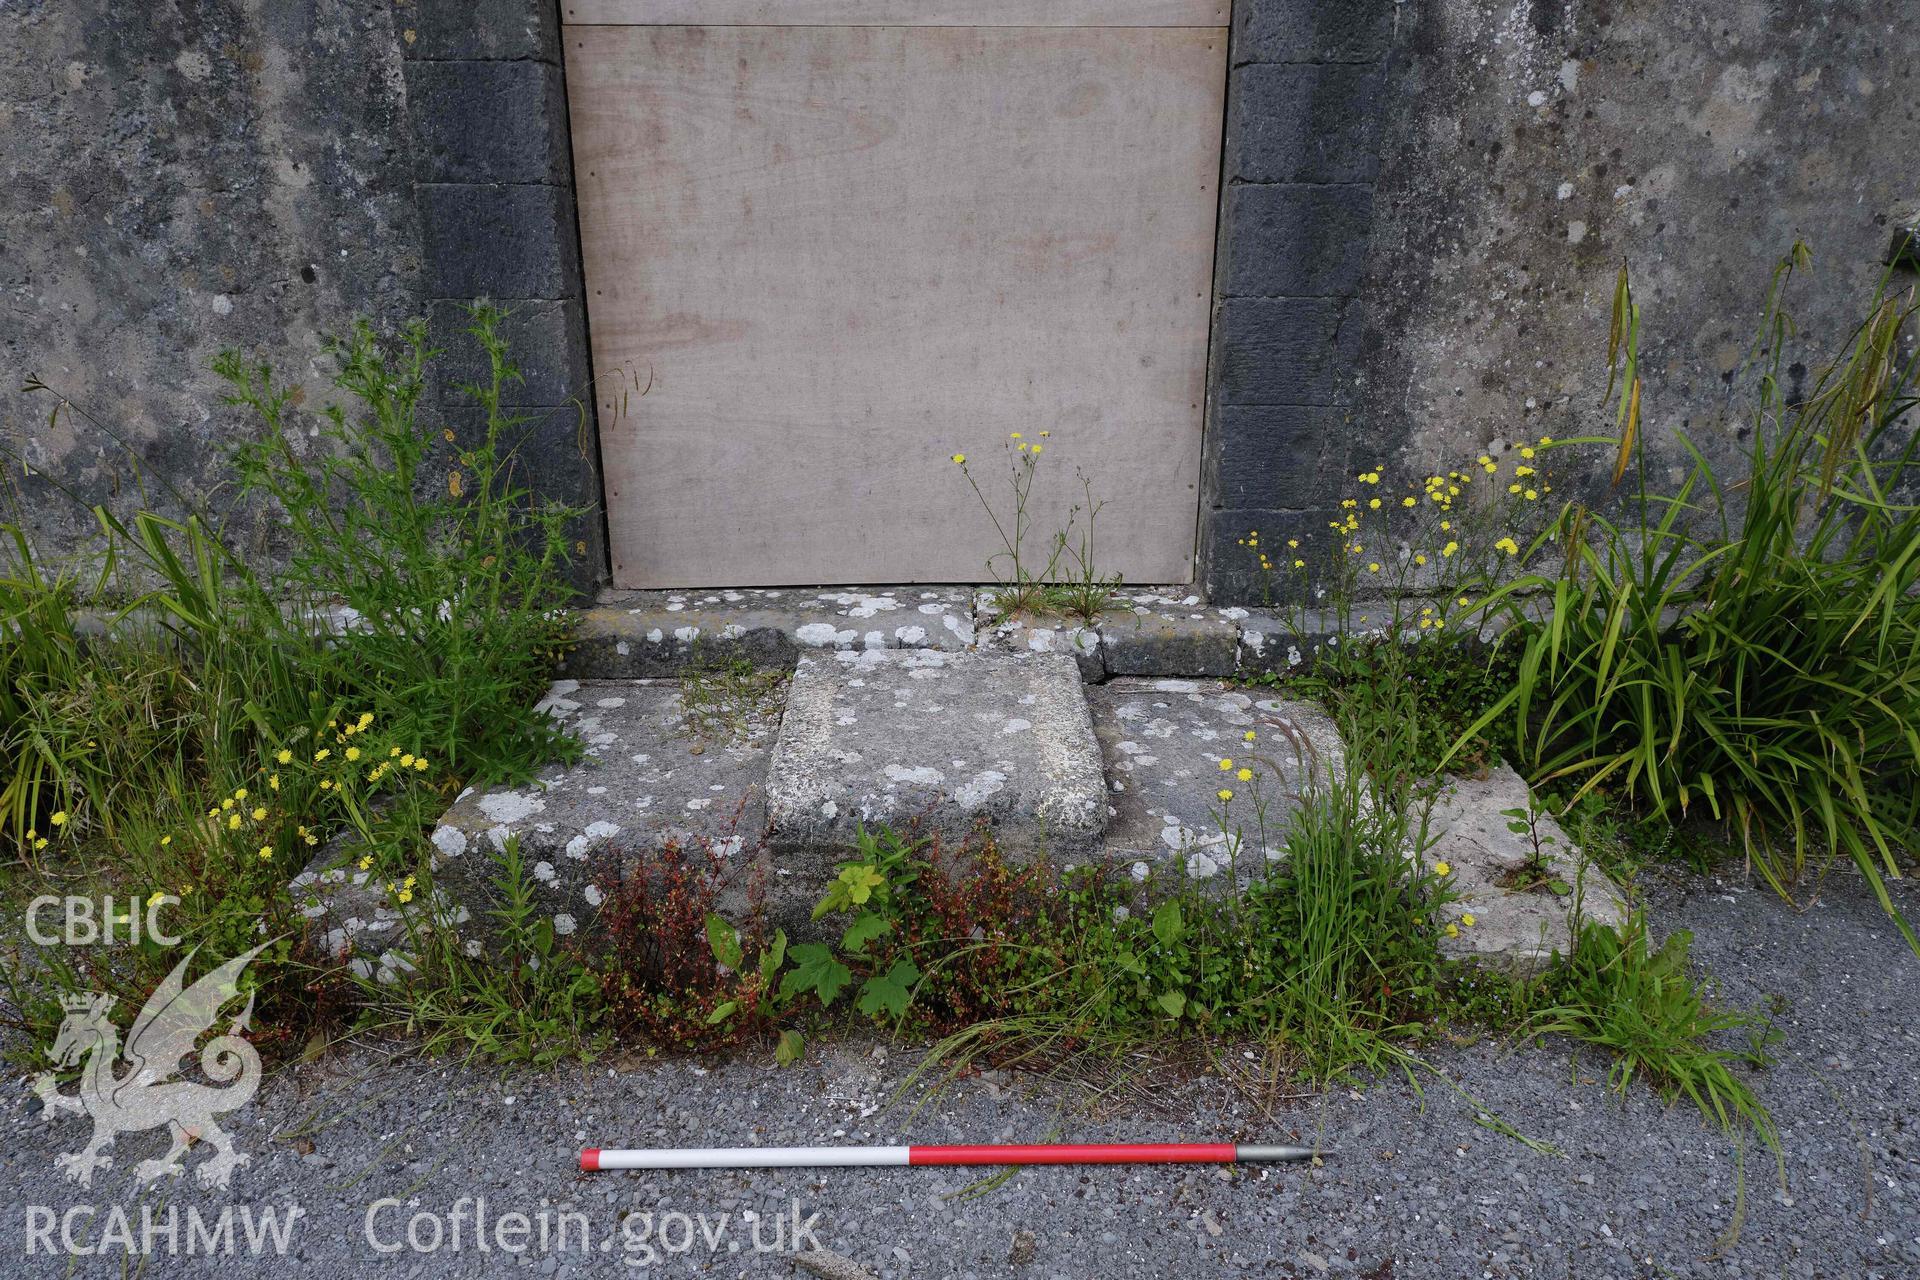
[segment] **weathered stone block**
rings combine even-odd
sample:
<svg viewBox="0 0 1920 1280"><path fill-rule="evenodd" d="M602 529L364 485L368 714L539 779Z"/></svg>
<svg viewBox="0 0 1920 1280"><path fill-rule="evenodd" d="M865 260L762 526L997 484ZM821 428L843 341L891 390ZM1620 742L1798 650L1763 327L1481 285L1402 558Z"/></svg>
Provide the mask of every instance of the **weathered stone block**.
<svg viewBox="0 0 1920 1280"><path fill-rule="evenodd" d="M585 509L563 525L569 580L589 599L607 579L608 562L597 445L589 410L576 403L547 406L502 406L504 415L529 419L502 432L501 448L510 471L510 484L527 488L535 501ZM441 409L439 414L456 436L450 454L485 437L484 411L468 406ZM445 476L436 473L422 476L421 484L444 492Z"/></svg>
<svg viewBox="0 0 1920 1280"><path fill-rule="evenodd" d="M1429 866L1444 862L1449 868L1448 881L1461 898L1446 910L1457 935L1441 938L1442 955L1524 974L1542 969L1555 954L1568 955L1578 926L1586 920L1617 926L1626 920L1626 897L1605 873L1585 860L1550 814L1536 814L1533 825L1542 842L1546 871L1570 890L1563 895L1544 885L1515 889L1514 876L1534 852L1530 836L1509 830L1509 811L1529 808L1529 788L1518 775L1502 764L1481 778L1449 777L1428 820L1432 843L1423 856Z"/></svg>
<svg viewBox="0 0 1920 1280"><path fill-rule="evenodd" d="M581 278L571 193L567 188L539 185L421 183L415 186L424 230L424 272L428 297L466 300L483 296L499 299L551 299L579 297Z"/></svg>
<svg viewBox="0 0 1920 1280"><path fill-rule="evenodd" d="M1382 0L1240 0L1235 5L1232 47L1235 62L1364 63L1382 58L1390 47L1402 6Z"/></svg>
<svg viewBox="0 0 1920 1280"><path fill-rule="evenodd" d="M500 304L508 313L498 326L513 364L520 370L521 380L507 387L504 394L517 403L552 406L587 397L591 375L583 309L579 300L561 299L508 302ZM433 397L443 404L471 404L460 387L488 382L491 370L485 353L467 332L471 324L468 299L441 299L429 304L429 324L432 343L442 351L431 370Z"/></svg>
<svg viewBox="0 0 1920 1280"><path fill-rule="evenodd" d="M1231 676L1236 670L1238 633L1235 623L1203 603L1198 595L1174 596L1148 592L1128 594L1100 617L1099 629L1108 675L1214 677Z"/></svg>
<svg viewBox="0 0 1920 1280"><path fill-rule="evenodd" d="M1216 336L1221 348L1218 370L1222 404L1254 404L1329 405L1346 403L1352 395L1354 374L1364 343L1359 305L1349 300L1329 298L1240 298L1226 298L1220 305Z"/></svg>
<svg viewBox="0 0 1920 1280"><path fill-rule="evenodd" d="M1104 752L1112 816L1105 840L1107 857L1137 880L1174 867L1191 879L1245 886L1281 859L1292 820L1310 791L1344 775L1346 752L1329 717L1310 704L1254 696L1214 681L1117 679L1088 692L1096 730ZM1252 781L1238 779L1241 767L1254 772ZM1218 797L1223 788L1234 793L1228 802Z"/></svg>
<svg viewBox="0 0 1920 1280"><path fill-rule="evenodd" d="M874 650L803 656L797 665L767 785L772 838L781 850L846 850L860 825L909 825L957 840L982 822L992 825L1002 849L1015 857L1044 851L1069 859L1093 850L1107 817L1100 756L1077 667L1066 655Z"/></svg>
<svg viewBox="0 0 1920 1280"><path fill-rule="evenodd" d="M567 674L583 678L625 678L672 675L698 663L744 659L759 667L791 667L801 653L816 650L927 649L959 651L974 642L970 592L956 588L866 587L854 590L756 589L704 592L647 591L625 593L581 614L576 644L561 666Z"/></svg>
<svg viewBox="0 0 1920 1280"><path fill-rule="evenodd" d="M1222 509L1204 513L1201 534L1201 575L1213 600L1223 603L1260 605L1294 597L1313 588L1311 574L1304 580L1291 570L1291 560L1282 559L1288 538L1298 539L1304 548L1325 548L1329 522L1342 513L1334 506L1324 508L1288 509ZM1249 532L1258 530L1261 546L1278 565L1270 576L1260 569L1257 550L1241 544ZM1311 566L1315 557L1305 556Z"/></svg>
<svg viewBox="0 0 1920 1280"><path fill-rule="evenodd" d="M1379 173L1380 107L1385 86L1382 70L1374 65L1279 63L1237 67L1230 79L1225 172L1229 181L1256 183L1310 182L1331 183L1371 182Z"/></svg>
<svg viewBox="0 0 1920 1280"><path fill-rule="evenodd" d="M1226 218L1226 266L1223 292L1226 296L1293 297L1347 297L1356 295L1365 276L1373 215L1373 192L1370 184L1285 184L1239 185L1228 191Z"/></svg>
<svg viewBox="0 0 1920 1280"><path fill-rule="evenodd" d="M1353 474L1351 450L1356 424L1354 411L1345 407L1290 405L1223 405L1215 412L1212 428L1215 501L1224 509L1302 509L1322 503L1341 476Z"/></svg>
<svg viewBox="0 0 1920 1280"><path fill-rule="evenodd" d="M524 59L558 62L560 17L554 0L414 0L413 5L395 9L394 26L399 29L403 54L415 60L447 60Z"/></svg>
<svg viewBox="0 0 1920 1280"><path fill-rule="evenodd" d="M1099 629L1076 619L1042 618L1016 618L996 621L983 621L978 642L984 647L1004 652L1061 653L1073 657L1083 680L1092 683L1103 680L1107 673Z"/></svg>
<svg viewBox="0 0 1920 1280"><path fill-rule="evenodd" d="M417 146L417 180L436 183L568 183L570 172L566 106L559 66L530 60L509 61L413 61L406 65L406 81Z"/></svg>

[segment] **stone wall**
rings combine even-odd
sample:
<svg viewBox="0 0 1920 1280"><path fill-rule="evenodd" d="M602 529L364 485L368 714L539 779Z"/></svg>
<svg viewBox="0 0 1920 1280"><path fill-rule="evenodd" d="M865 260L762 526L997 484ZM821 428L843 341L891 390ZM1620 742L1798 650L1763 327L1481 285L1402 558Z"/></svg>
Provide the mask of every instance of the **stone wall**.
<svg viewBox="0 0 1920 1280"><path fill-rule="evenodd" d="M1251 590L1248 556L1236 540L1256 527L1268 546L1295 529L1318 538L1356 471L1383 463L1399 475L1426 474L1524 437L1607 434L1605 343L1615 272L1629 260L1643 316L1644 423L1659 480L1678 473L1677 427L1725 459L1744 439L1752 380L1739 373L1775 263L1799 236L1812 247L1816 268L1793 291L1800 336L1784 362L1797 389L1843 344L1920 194L1919 26L1849 0L1643 5L1595 0L1242 0L1236 7L1230 131L1210 460L1215 483L1203 523L1202 573L1218 600ZM1606 496L1597 448L1577 473L1564 453L1555 496Z"/></svg>
<svg viewBox="0 0 1920 1280"><path fill-rule="evenodd" d="M1849 0L1649 5L1607 0L1236 0L1233 38L1199 580L1222 603L1253 592L1243 534L1318 536L1358 468L1441 469L1503 440L1604 431L1604 324L1615 270L1629 258L1644 309L1647 437L1668 458L1676 426L1724 456L1741 442L1739 364L1774 263L1798 235L1813 247L1817 267L1795 301L1802 328L1790 367L1800 384L1842 340L1920 188L1915 84L1920 28ZM85 502L135 500L142 475L155 506L230 509L223 450L251 425L223 405L206 361L224 345L260 353L300 386L309 407L328 397L321 339L361 313L384 325L421 314L455 347L464 301L484 292L517 310L509 332L527 377L516 406L537 418L519 457L540 490L571 502L599 501L594 423L572 400L589 380L555 7L549 0L179 0L133 11L98 1L11 0L0 17L0 322L0 445L12 454L1 489L43 549L67 553L92 535ZM432 410L464 433L476 427L453 388L476 367L452 361L435 387ZM579 527L583 583L605 574L599 517ZM235 538L272 549L271 523L234 511ZM71 404L50 421L56 398L18 390L28 376L40 376ZM1592 470L1564 480L1559 494L1602 488Z"/></svg>
<svg viewBox="0 0 1920 1280"><path fill-rule="evenodd" d="M0 447L20 455L0 492L43 552L66 557L93 545L88 503L206 510L228 518L231 541L272 553L273 522L233 504L226 448L256 425L225 405L207 362L229 345L269 361L310 410L331 399L323 340L363 314L384 328L423 315L452 356L442 363L427 411L469 436L478 424L455 387L479 372L460 333L466 301L485 293L516 312L506 329L525 376L514 405L538 418L519 447L525 475L542 492L571 503L598 503L593 423L569 400L587 386L584 325L554 8L543 0L207 0L140 7L19 0L0 9L0 156L10 180L0 186ZM575 531L583 584L604 576L603 522L596 513ZM22 392L31 375L54 392Z"/></svg>

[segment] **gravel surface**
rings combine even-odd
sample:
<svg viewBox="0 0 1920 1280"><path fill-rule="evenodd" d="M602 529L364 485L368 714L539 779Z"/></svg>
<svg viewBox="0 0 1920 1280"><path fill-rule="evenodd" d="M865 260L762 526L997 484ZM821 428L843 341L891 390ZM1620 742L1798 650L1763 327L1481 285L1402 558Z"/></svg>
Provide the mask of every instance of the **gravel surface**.
<svg viewBox="0 0 1920 1280"><path fill-rule="evenodd" d="M16 1092L1 1174L4 1275L217 1274L384 1276L633 1274L794 1275L795 1262L754 1244L791 1246L796 1212L821 1245L881 1276L1079 1277L1255 1274L1306 1277L1920 1276L1919 965L1858 884L1833 884L1825 902L1798 915L1760 888L1689 879L1652 894L1658 924L1695 930L1698 954L1736 1002L1785 997L1779 1065L1758 1080L1787 1145L1785 1189L1764 1151L1748 1151L1745 1216L1736 1244L1715 1251L1735 1212L1735 1151L1688 1106L1667 1109L1640 1087L1623 1099L1606 1089L1604 1060L1555 1043L1542 1048L1479 1044L1438 1053L1435 1063L1520 1130L1562 1151L1543 1155L1475 1124L1470 1107L1434 1079L1419 1097L1400 1080L1279 1101L1270 1119L1247 1088L1213 1076L1161 1084L1148 1099L1090 1114L1076 1090L980 1077L961 1082L916 1112L887 1102L911 1063L911 1051L875 1038L815 1046L806 1063L783 1072L754 1054L723 1062L643 1061L512 1077L354 1050L276 1074L227 1125L253 1159L225 1194L204 1192L185 1179L140 1193L129 1174L135 1161L161 1152L158 1134L128 1135L90 1192L62 1181L52 1157L80 1146L87 1125ZM968 1196L968 1171L936 1169L580 1175L574 1164L579 1146L914 1141L1227 1139L1334 1144L1323 1167L1026 1169ZM244 1210L302 1207L285 1254L229 1264L186 1255L190 1208L211 1224L229 1207L244 1255ZM136 1250L145 1206L176 1213L179 1254L160 1230L144 1271L113 1238L116 1206L127 1213ZM50 1212L103 1254L49 1257L29 1229ZM592 1243L539 1249L538 1220L581 1214ZM527 1215L532 1245L519 1256L475 1243L474 1216L514 1242L515 1213ZM463 1215L456 1248L451 1225L464 1196L486 1202ZM1910 914L1920 913L1920 893L1901 893Z"/></svg>

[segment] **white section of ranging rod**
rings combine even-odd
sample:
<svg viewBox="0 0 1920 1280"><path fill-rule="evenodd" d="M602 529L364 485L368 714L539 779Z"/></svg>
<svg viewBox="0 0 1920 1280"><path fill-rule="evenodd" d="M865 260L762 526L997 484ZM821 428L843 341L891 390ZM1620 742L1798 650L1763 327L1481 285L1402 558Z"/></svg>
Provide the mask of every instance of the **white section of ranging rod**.
<svg viewBox="0 0 1920 1280"><path fill-rule="evenodd" d="M800 1147L597 1150L582 1152L582 1167L602 1170L637 1169L831 1167L908 1166L911 1148L904 1146L805 1146Z"/></svg>

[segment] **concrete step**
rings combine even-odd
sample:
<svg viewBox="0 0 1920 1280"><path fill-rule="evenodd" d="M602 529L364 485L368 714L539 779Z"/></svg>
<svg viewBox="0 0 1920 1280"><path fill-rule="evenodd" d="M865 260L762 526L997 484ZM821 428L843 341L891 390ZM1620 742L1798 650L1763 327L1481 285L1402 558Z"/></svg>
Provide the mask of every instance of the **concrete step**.
<svg viewBox="0 0 1920 1280"><path fill-rule="evenodd" d="M584 741L587 756L573 766L550 765L528 786L469 789L432 831L434 896L414 906L483 948L498 895L496 854L516 837L541 912L561 938L586 935L617 887L671 846L722 884L718 909L739 919L756 903L796 938L815 933L810 912L863 824L939 833L954 843L983 822L1013 860L1044 858L1063 870L1089 861L1137 881L1180 878L1226 893L1266 874L1283 854L1292 818L1312 791L1344 775L1348 757L1334 725L1322 709L1214 680L1126 677L1085 685L1073 656L1057 652L870 648L799 654L790 682L709 678L558 681L540 705ZM1427 862L1446 861L1461 901L1447 909L1449 956L1523 971L1568 948L1578 919L1621 920L1621 891L1584 860L1549 816L1538 822L1555 878L1581 887L1577 896L1513 883L1533 844L1503 811L1528 805L1526 784L1500 768L1481 778L1449 778L1430 817ZM324 852L294 885L326 951L394 980L410 970L403 939L423 926L365 874Z"/></svg>
<svg viewBox="0 0 1920 1280"><path fill-rule="evenodd" d="M1110 816L1104 850L1138 881L1179 868L1193 881L1246 884L1280 858L1290 821L1311 790L1345 774L1345 750L1331 719L1313 704L1259 696L1218 681L1127 678L1088 688L1095 727L1104 758ZM1242 782L1243 768L1254 776Z"/></svg>
<svg viewBox="0 0 1920 1280"><path fill-rule="evenodd" d="M753 876L773 870L762 836L766 825L765 783L779 712L778 702L710 708L699 718L689 716L684 683L678 680L561 680L540 705L586 743L587 755L577 765L550 765L528 786L470 789L446 812L433 833L435 883L477 917L498 903L495 855L514 837L540 892L540 904L561 936L571 935L595 920L609 892L648 857L673 844L700 865L710 864L727 879L727 909L744 910ZM792 900L779 907L811 906L815 885L792 883ZM793 878L774 875L771 890L777 896Z"/></svg>
<svg viewBox="0 0 1920 1280"><path fill-rule="evenodd" d="M1100 755L1079 673L1071 657L1054 654L874 650L801 656L797 664L767 784L771 837L779 850L846 850L860 825L916 826L956 841L982 821L991 825L1003 851L1016 857L1045 853L1075 860L1093 854L1107 817Z"/></svg>

